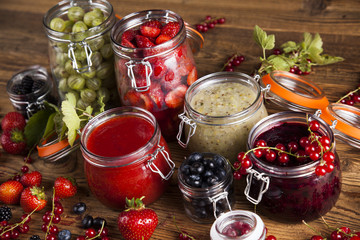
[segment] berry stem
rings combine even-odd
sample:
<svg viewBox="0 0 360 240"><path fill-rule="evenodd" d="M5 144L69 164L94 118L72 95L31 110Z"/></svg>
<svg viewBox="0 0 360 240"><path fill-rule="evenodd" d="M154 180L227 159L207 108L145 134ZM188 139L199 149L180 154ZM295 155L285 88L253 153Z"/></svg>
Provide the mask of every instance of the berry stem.
<svg viewBox="0 0 360 240"><path fill-rule="evenodd" d="M52 204L52 207L50 220L47 227L47 231L45 235L45 239L47 239L47 235L49 234L49 230L54 216L55 204L55 188L53 188Z"/></svg>
<svg viewBox="0 0 360 240"><path fill-rule="evenodd" d="M303 224L310 228L310 229L318 235L321 236L321 233L316 230L311 226L307 223L306 224L305 220L302 220ZM326 240L326 238L322 239L325 240Z"/></svg>
<svg viewBox="0 0 360 240"><path fill-rule="evenodd" d="M98 230L98 234L96 236L89 238L86 237L87 240L92 240L100 237L101 234L103 230L105 225L105 220L104 222L103 220L102 225L99 231Z"/></svg>
<svg viewBox="0 0 360 240"><path fill-rule="evenodd" d="M7 232L11 231L17 227L22 225L27 222L30 216L38 209L39 205L33 210L33 211L24 218L21 222L11 225L7 226L3 228L1 234L0 232L0 237L4 235Z"/></svg>
<svg viewBox="0 0 360 240"><path fill-rule="evenodd" d="M351 95L355 93L360 90L360 87L358 87L358 88L350 92L341 98L335 103L337 103L341 102L343 99L347 98Z"/></svg>

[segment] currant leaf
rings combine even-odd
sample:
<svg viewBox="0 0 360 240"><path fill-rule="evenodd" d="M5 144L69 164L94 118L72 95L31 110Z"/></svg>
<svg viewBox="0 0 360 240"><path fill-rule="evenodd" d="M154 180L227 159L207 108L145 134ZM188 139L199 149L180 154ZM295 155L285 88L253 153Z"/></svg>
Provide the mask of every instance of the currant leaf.
<svg viewBox="0 0 360 240"><path fill-rule="evenodd" d="M285 53L290 53L298 50L298 45L293 41L289 41L281 45L281 47Z"/></svg>
<svg viewBox="0 0 360 240"><path fill-rule="evenodd" d="M70 100L64 100L62 103L61 107L63 115L64 115L62 120L63 120L68 129L67 135L70 146L73 146L73 144L76 139L77 134L77 130L80 129L80 119L76 112L75 108L72 101Z"/></svg>

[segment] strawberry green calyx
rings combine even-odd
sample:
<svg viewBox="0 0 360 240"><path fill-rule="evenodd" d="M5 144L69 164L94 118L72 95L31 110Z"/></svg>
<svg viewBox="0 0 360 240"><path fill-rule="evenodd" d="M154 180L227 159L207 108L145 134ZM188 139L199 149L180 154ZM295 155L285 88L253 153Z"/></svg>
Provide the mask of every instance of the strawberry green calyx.
<svg viewBox="0 0 360 240"><path fill-rule="evenodd" d="M138 198L134 199L136 198L128 199L127 196L125 200L126 202L126 210L124 211L136 210L140 210L145 208L145 206L143 202L141 201L146 197L144 196L140 197L142 198Z"/></svg>
<svg viewBox="0 0 360 240"><path fill-rule="evenodd" d="M44 187L40 187L42 188L35 186L30 188L31 194L35 196L40 200L44 200L46 199L46 195L44 189Z"/></svg>
<svg viewBox="0 0 360 240"><path fill-rule="evenodd" d="M11 131L11 138L12 142L18 143L20 142L24 142L25 139L24 136L23 132L19 130L15 129L16 130Z"/></svg>

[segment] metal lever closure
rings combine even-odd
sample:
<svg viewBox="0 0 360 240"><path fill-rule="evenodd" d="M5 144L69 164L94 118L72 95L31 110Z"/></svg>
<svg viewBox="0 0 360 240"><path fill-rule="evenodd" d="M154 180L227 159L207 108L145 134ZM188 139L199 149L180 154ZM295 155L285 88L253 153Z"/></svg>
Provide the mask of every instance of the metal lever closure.
<svg viewBox="0 0 360 240"><path fill-rule="evenodd" d="M89 72L92 65L91 55L92 57L92 51L90 47L87 42L81 41L83 42L79 43L84 49L86 55L87 65L88 66L83 67L79 67L77 62L75 54L76 44L72 42L69 43L68 48L68 56L69 58L72 62L72 66L74 70L76 70L77 73L84 73Z"/></svg>
<svg viewBox="0 0 360 240"><path fill-rule="evenodd" d="M181 121L179 125L179 131L176 138L177 138L179 145L183 147L184 148L186 148L188 144L191 137L195 134L196 128L196 123L192 120L185 116L185 112L182 113L177 116L181 119ZM183 142L182 142L181 138L184 125L184 123L185 123L190 126L189 132L185 143Z"/></svg>
<svg viewBox="0 0 360 240"><path fill-rule="evenodd" d="M172 175L174 172L175 167L175 163L171 160L168 153L165 149L164 146L158 145L158 147L153 154L151 154L147 155L151 157L148 161L147 165L150 169L152 172L157 173L165 180L169 180ZM165 176L161 171L153 162L157 157L157 156L160 152L164 158L169 166L170 168L170 169L169 173Z"/></svg>
<svg viewBox="0 0 360 240"><path fill-rule="evenodd" d="M229 211L233 211L232 210L230 203L228 199L228 192L224 191L224 192L218 194L213 197L209 197L209 199L212 203L213 205L213 209L214 217L216 218L218 217L216 213L216 208L217 210L216 206L217 202L223 199L225 199L228 207Z"/></svg>
<svg viewBox="0 0 360 240"><path fill-rule="evenodd" d="M252 203L256 205L262 200L262 197L264 193L268 190L270 182L270 178L263 173L260 173L252 169L247 169L248 175L246 179L247 181L247 185L245 189L244 193L247 199ZM250 196L250 191L252 183L254 178L258 181L261 181L261 184L257 198L254 198Z"/></svg>
<svg viewBox="0 0 360 240"><path fill-rule="evenodd" d="M149 90L151 84L150 77L153 71L151 65L148 61L143 60L139 62L138 62L131 60L125 63L125 64L127 67L127 74L131 81L131 86L138 92L144 92ZM144 86L137 86L136 80L133 69L137 64L141 64L145 66L146 81L146 85Z"/></svg>

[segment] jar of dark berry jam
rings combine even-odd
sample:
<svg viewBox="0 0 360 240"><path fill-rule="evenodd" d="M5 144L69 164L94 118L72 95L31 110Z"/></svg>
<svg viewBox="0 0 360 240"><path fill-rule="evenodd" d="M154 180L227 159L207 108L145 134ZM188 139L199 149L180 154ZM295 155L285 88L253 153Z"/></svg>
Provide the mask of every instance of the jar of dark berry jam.
<svg viewBox="0 0 360 240"><path fill-rule="evenodd" d="M185 98L184 112L178 116L182 120L179 126L179 132L177 136L178 142L182 147L189 147L190 151L203 152L213 152L221 155L233 162L235 161L239 150L245 152L248 135L252 127L260 120L268 115L263 99L263 93L266 89L261 88L257 82L259 76L252 77L243 73L227 72L219 72L210 74L201 78L191 85L186 93ZM184 129L185 137L181 136Z"/></svg>
<svg viewBox="0 0 360 240"><path fill-rule="evenodd" d="M175 163L170 159L168 147L161 133L155 118L149 111L135 107L122 107L108 110L98 115L89 121L82 131L81 138L81 149L84 159L84 166L88 184L91 191L96 198L102 203L110 208L121 209L125 208L125 198L138 198L145 196L143 203L149 204L157 200L164 192L174 171Z"/></svg>
<svg viewBox="0 0 360 240"><path fill-rule="evenodd" d="M210 240L229 240L233 239L244 240L265 240L266 232L265 225L260 216L254 213L249 211L240 210L236 210L225 213L218 218L213 224L210 231Z"/></svg>
<svg viewBox="0 0 360 240"><path fill-rule="evenodd" d="M324 93L321 87L320 87L310 80L308 79L292 73L284 71L274 71L264 76L259 80L260 86L270 88L264 95L265 100L281 110L289 110L306 112L314 114L316 110L325 108L330 104Z"/></svg>
<svg viewBox="0 0 360 240"><path fill-rule="evenodd" d="M27 68L13 75L11 79L7 83L6 89L9 96L11 102L15 110L19 112L27 119L29 118L40 109L44 108L44 101L50 102L56 104L55 96L54 98L53 93L53 84L52 80L49 76L46 69L43 67L36 65Z"/></svg>
<svg viewBox="0 0 360 240"><path fill-rule="evenodd" d="M130 106L137 106L145 109L154 114L166 139L170 140L174 140L177 132L177 127L179 120L177 116L181 111L183 107L185 93L188 88L197 78L197 72L193 55L193 50L198 50L202 44L203 39L197 31L187 26L179 15L169 10L144 10L146 11L136 12L126 16L116 23L111 32L112 45L115 53L115 69L117 80L118 91L123 105Z"/></svg>
<svg viewBox="0 0 360 240"><path fill-rule="evenodd" d="M257 123L252 129L249 135L248 142L248 149L254 149L257 145L259 140L264 140L267 147L273 147L280 148L279 143L289 147L289 142L299 142L298 150L290 149L294 157L290 157L290 161L285 164L281 162L279 158L271 162L269 157L255 156L255 152L250 152L250 158L253 164L252 168L248 170L247 183L245 194L248 200L255 204L259 204L258 208L260 212L266 214L270 217L280 221L290 221L311 220L319 217L327 213L335 204L339 196L341 188L341 175L340 162L336 151L336 147L334 135L332 128L324 121L316 115L310 115L300 112L280 112L269 116ZM325 153L320 160L313 161L307 155L306 151L315 151L320 145L325 138L329 148L325 148L324 152L329 151L333 153L332 166L333 168L320 175L316 172L318 167L324 164L330 165L325 160ZM309 138L309 124L312 120L316 120L318 124L318 128L314 136L318 136L316 143L307 143L308 150L299 150L304 142L304 139ZM314 150L309 149L313 144ZM325 147L325 143L320 146Z"/></svg>
<svg viewBox="0 0 360 240"><path fill-rule="evenodd" d="M186 215L195 222L202 223L208 223L214 221L214 218L225 212L230 211L232 206L235 204L235 197L233 183L233 177L231 167L227 160L220 155L212 153L200 153L194 152L180 166L178 174L178 185L183 195L183 202Z"/></svg>

